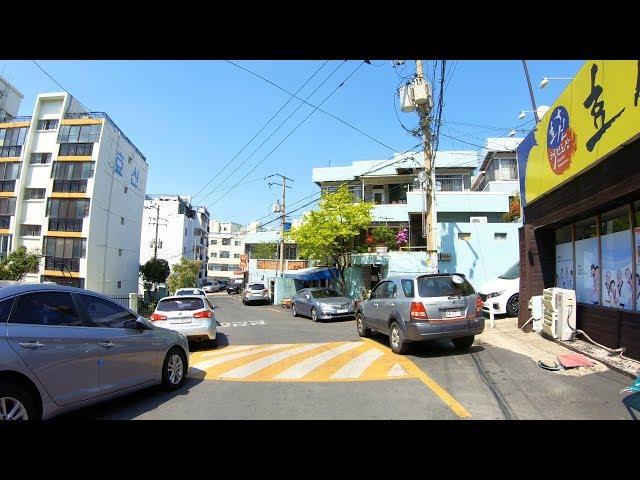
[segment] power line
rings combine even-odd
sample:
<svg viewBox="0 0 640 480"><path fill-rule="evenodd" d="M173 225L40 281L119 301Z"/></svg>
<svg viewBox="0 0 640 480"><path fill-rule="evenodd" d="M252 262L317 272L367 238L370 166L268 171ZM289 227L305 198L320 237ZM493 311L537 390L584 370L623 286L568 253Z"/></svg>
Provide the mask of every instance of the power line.
<svg viewBox="0 0 640 480"><path fill-rule="evenodd" d="M240 167L246 163L265 143L272 138L275 134L304 104L300 103L289 116L286 117L271 134L258 145L247 158L246 158L228 175L217 185L203 197L199 200L201 202L208 197L222 186L234 173L238 171ZM343 61L310 93L306 97L307 99L314 95L337 71L346 61Z"/></svg>
<svg viewBox="0 0 640 480"><path fill-rule="evenodd" d="M210 181L192 197L194 199L219 175L235 160L254 139L258 137L258 136L285 107L293 100L294 96L290 96L289 98L279 109L262 127L234 156L216 175L209 180ZM307 84L310 81L320 72L329 61L325 61L296 91L295 94L299 93Z"/></svg>
<svg viewBox="0 0 640 480"><path fill-rule="evenodd" d="M259 78L273 86L279 89L310 106L327 115L335 119L351 128L379 144L392 151L396 151L397 150L380 140L368 134L352 124L333 114L299 98L280 86L268 79L246 68L231 61L225 60L229 63L240 69L245 71Z"/></svg>
<svg viewBox="0 0 640 480"><path fill-rule="evenodd" d="M43 72L55 83L78 102L86 111L91 111L86 106L75 97L54 78L35 60L32 60L35 65Z"/></svg>
<svg viewBox="0 0 640 480"><path fill-rule="evenodd" d="M303 124L304 124L309 117L323 104L341 88L362 66L365 62L363 61L321 102L319 106L315 107L288 135L284 137L280 143L259 162L242 178L228 190L224 193L226 194L235 189L239 182L246 178L250 174L261 164L285 141ZM207 206L212 207L226 195L222 195Z"/></svg>

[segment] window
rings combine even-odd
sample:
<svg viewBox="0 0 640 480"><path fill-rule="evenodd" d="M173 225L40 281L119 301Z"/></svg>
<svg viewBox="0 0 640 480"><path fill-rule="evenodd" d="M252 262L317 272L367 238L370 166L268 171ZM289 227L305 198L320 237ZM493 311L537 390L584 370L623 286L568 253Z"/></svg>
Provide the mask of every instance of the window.
<svg viewBox="0 0 640 480"><path fill-rule="evenodd" d="M458 234L458 240L469 241L470 241L471 237L471 235L470 233L460 232Z"/></svg>
<svg viewBox="0 0 640 480"><path fill-rule="evenodd" d="M436 191L464 191L464 179L462 174L436 174L435 177L436 187Z"/></svg>
<svg viewBox="0 0 640 480"><path fill-rule="evenodd" d="M50 218L83 218L87 216L89 212L89 199L48 199L47 214Z"/></svg>
<svg viewBox="0 0 640 480"><path fill-rule="evenodd" d="M45 189L43 188L26 188L25 191L25 197L27 200L44 199L45 197Z"/></svg>
<svg viewBox="0 0 640 480"><path fill-rule="evenodd" d="M62 292L44 292L40 293L33 293L20 296L16 299L16 307L13 311L9 322L13 323L56 326L82 326L82 322L77 312L70 294Z"/></svg>
<svg viewBox="0 0 640 480"><path fill-rule="evenodd" d="M220 258L230 258L230 252L228 251L220 251Z"/></svg>
<svg viewBox="0 0 640 480"><path fill-rule="evenodd" d="M0 302L0 323L5 323L9 320L8 319L11 312L14 301L14 298L11 298Z"/></svg>
<svg viewBox="0 0 640 480"><path fill-rule="evenodd" d="M121 281L117 281L117 288L120 289L121 287Z"/></svg>
<svg viewBox="0 0 640 480"><path fill-rule="evenodd" d="M241 245L241 241L237 240L235 240L234 243L235 246L239 246Z"/></svg>
<svg viewBox="0 0 640 480"><path fill-rule="evenodd" d="M217 258L217 252L212 252L210 255L210 257L215 258Z"/></svg>
<svg viewBox="0 0 640 480"><path fill-rule="evenodd" d="M72 238L52 237L44 236L44 252L45 256L52 257L70 259L77 259L84 258L86 254L86 239L80 238Z"/></svg>
<svg viewBox="0 0 640 480"><path fill-rule="evenodd" d="M240 258L240 254L239 253L235 253L233 256L233 258Z"/></svg>
<svg viewBox="0 0 640 480"><path fill-rule="evenodd" d="M0 157L19 157L21 154L28 127L21 127L19 128L8 128L0 129Z"/></svg>
<svg viewBox="0 0 640 480"><path fill-rule="evenodd" d="M402 279L401 282L402 287L405 297L412 298L415 296L414 289L414 281L410 279Z"/></svg>
<svg viewBox="0 0 640 480"><path fill-rule="evenodd" d="M39 120L37 124L37 130L55 130L58 126L58 122L57 118L52 120Z"/></svg>
<svg viewBox="0 0 640 480"><path fill-rule="evenodd" d="M100 141L100 135L101 125L97 124L92 125L62 125L59 131L57 142L61 144L66 143L94 143Z"/></svg>
<svg viewBox="0 0 640 480"><path fill-rule="evenodd" d="M212 239L210 242L211 245L217 245L217 243L218 243L216 239Z"/></svg>
<svg viewBox="0 0 640 480"><path fill-rule="evenodd" d="M93 177L94 171L94 162L54 162L52 170L52 178L59 180L86 180Z"/></svg>
<svg viewBox="0 0 640 480"><path fill-rule="evenodd" d="M20 177L21 167L21 162L5 162L0 164L0 180L15 180Z"/></svg>
<svg viewBox="0 0 640 480"><path fill-rule="evenodd" d="M0 228L5 229L11 228L10 227L11 216L0 216Z"/></svg>
<svg viewBox="0 0 640 480"><path fill-rule="evenodd" d="M15 213L16 197L5 197L0 199L0 215L14 215Z"/></svg>
<svg viewBox="0 0 640 480"><path fill-rule="evenodd" d="M556 254L556 275L555 286L561 288L570 289L574 289L573 253L573 249L572 230L571 225L560 229L556 230L555 234Z"/></svg>
<svg viewBox="0 0 640 480"><path fill-rule="evenodd" d="M419 296L424 297L443 297L463 295L466 296L476 292L466 279L464 279L462 284L453 283L452 276L426 276L417 278Z"/></svg>
<svg viewBox="0 0 640 480"><path fill-rule="evenodd" d="M231 239L229 238L223 238L222 240L222 244L223 246L227 246L231 245Z"/></svg>
<svg viewBox="0 0 640 480"><path fill-rule="evenodd" d="M598 259L598 242L596 220L594 218L575 223L575 249L576 279L575 283L576 289L576 298L578 302L599 305L600 300L601 271Z"/></svg>
<svg viewBox="0 0 640 480"><path fill-rule="evenodd" d="M0 258L1 258L5 256L10 252L11 246L11 235L0 235Z"/></svg>
<svg viewBox="0 0 640 480"><path fill-rule="evenodd" d="M133 158L129 156L128 159L128 164L131 165L133 160Z"/></svg>
<svg viewBox="0 0 640 480"><path fill-rule="evenodd" d="M204 301L200 298L185 298L181 299L170 299L162 300L157 304L156 310L160 312L183 311L189 311L198 310L204 308Z"/></svg>
<svg viewBox="0 0 640 480"><path fill-rule="evenodd" d="M118 249L118 256L122 256L122 249Z"/></svg>
<svg viewBox="0 0 640 480"><path fill-rule="evenodd" d="M388 282L383 282L379 284L378 284L372 292L370 296L371 299L380 299L385 297L387 286L386 286Z"/></svg>
<svg viewBox="0 0 640 480"><path fill-rule="evenodd" d="M630 244L632 239L631 234L630 216L629 207L626 206L606 213L601 216L600 234L602 269L602 305L622 309L633 309L634 285L632 277L632 260Z"/></svg>
<svg viewBox="0 0 640 480"><path fill-rule="evenodd" d="M120 221L121 225L124 225L125 223L125 219L124 217L120 217Z"/></svg>
<svg viewBox="0 0 640 480"><path fill-rule="evenodd" d="M397 288L394 282L387 282L385 291L384 298L396 298L397 294Z"/></svg>
<svg viewBox="0 0 640 480"><path fill-rule="evenodd" d="M507 238L507 233L503 233L495 232L494 235L494 240L506 240Z"/></svg>
<svg viewBox="0 0 640 480"><path fill-rule="evenodd" d="M185 228L184 235L185 236L187 236L187 228Z"/></svg>
<svg viewBox="0 0 640 480"><path fill-rule="evenodd" d="M61 143L59 151L59 156L91 156L93 151L93 143Z"/></svg>
<svg viewBox="0 0 640 480"><path fill-rule="evenodd" d="M21 227L21 236L40 236L41 234L41 225L26 224L22 224Z"/></svg>
<svg viewBox="0 0 640 480"><path fill-rule="evenodd" d="M128 192L128 187L126 186L124 186L124 194L127 194Z"/></svg>
<svg viewBox="0 0 640 480"><path fill-rule="evenodd" d="M51 153L32 153L30 157L30 164L46 164L50 163L52 155Z"/></svg>
<svg viewBox="0 0 640 480"><path fill-rule="evenodd" d="M133 314L121 306L113 302L101 298L88 295L81 294L76 296L79 298L81 307L84 308L91 326L96 327L121 328L128 328L124 325L129 322L136 322L137 316Z"/></svg>

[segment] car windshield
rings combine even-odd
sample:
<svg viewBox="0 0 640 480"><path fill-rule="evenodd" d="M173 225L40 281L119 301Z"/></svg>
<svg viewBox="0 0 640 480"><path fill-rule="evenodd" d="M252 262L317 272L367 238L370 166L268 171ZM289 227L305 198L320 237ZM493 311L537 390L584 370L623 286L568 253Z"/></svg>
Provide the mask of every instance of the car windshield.
<svg viewBox="0 0 640 480"><path fill-rule="evenodd" d="M156 308L157 311L165 312L172 311L187 311L198 310L204 308L204 304L202 299L198 298L187 298L183 299L171 299L161 300L158 304Z"/></svg>
<svg viewBox="0 0 640 480"><path fill-rule="evenodd" d="M249 284L247 288L250 290L261 290L265 289L265 288L264 284L258 283L254 283L256 284Z"/></svg>
<svg viewBox="0 0 640 480"><path fill-rule="evenodd" d="M419 296L424 297L463 296L474 294L475 291L468 281L464 278L462 283L458 284L453 282L451 274L446 276L431 276L419 277L417 281Z"/></svg>
<svg viewBox="0 0 640 480"><path fill-rule="evenodd" d="M519 278L520 274L519 262L516 262L513 266L508 269L503 275L499 276L499 278L509 280L513 280Z"/></svg>
<svg viewBox="0 0 640 480"><path fill-rule="evenodd" d="M178 291L177 290L176 295L198 295L202 292L196 289L188 289L190 290L184 290Z"/></svg>
<svg viewBox="0 0 640 480"><path fill-rule="evenodd" d="M332 289L320 289L322 290L318 290L312 291L310 292L313 297L316 298L322 298L341 297L342 295L338 292Z"/></svg>

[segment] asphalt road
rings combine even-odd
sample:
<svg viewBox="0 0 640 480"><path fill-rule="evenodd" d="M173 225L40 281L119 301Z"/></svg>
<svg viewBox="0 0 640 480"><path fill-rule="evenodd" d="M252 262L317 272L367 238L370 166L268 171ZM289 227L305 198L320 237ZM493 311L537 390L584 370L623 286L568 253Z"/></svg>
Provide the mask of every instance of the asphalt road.
<svg viewBox="0 0 640 480"><path fill-rule="evenodd" d="M562 376L540 369L530 358L486 344L474 345L469 352L457 352L450 342L442 341L416 345L406 357L395 355L389 350L387 337L376 336L363 342L357 335L353 319L315 323L306 318L293 318L291 310L271 305L242 305L238 295L215 294L210 297L215 305L219 331L218 348L192 346L190 378L182 389L171 394L153 388L60 417L70 419L469 419L628 419L632 417L620 400L619 390L632 383L628 377L609 371L577 377Z"/></svg>

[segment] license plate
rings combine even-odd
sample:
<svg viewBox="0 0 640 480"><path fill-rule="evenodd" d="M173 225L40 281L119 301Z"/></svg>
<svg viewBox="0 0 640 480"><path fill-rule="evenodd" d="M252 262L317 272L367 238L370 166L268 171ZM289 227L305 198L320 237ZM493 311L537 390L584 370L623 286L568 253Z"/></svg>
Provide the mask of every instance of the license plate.
<svg viewBox="0 0 640 480"><path fill-rule="evenodd" d="M461 317L462 315L462 310L458 310L460 309L456 310L446 310L445 312L445 316L446 318Z"/></svg>
<svg viewBox="0 0 640 480"><path fill-rule="evenodd" d="M341 310L337 310L337 313L341 314L348 313L348 310L346 309L339 309Z"/></svg>
<svg viewBox="0 0 640 480"><path fill-rule="evenodd" d="M191 323L191 319L187 318L172 318L174 319L170 319L170 323L175 324L180 324Z"/></svg>

